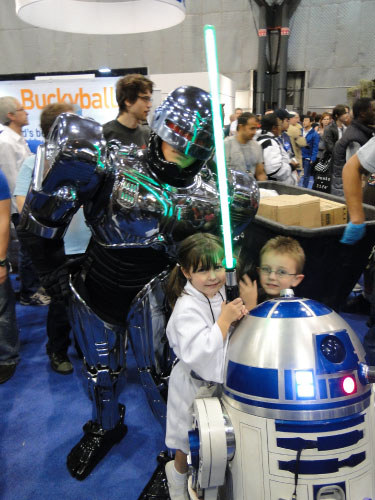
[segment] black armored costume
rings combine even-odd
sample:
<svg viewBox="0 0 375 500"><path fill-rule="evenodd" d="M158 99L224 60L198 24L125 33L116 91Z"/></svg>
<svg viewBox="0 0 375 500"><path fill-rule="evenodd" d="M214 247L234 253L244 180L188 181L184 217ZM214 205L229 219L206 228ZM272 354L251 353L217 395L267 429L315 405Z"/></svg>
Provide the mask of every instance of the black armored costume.
<svg viewBox="0 0 375 500"><path fill-rule="evenodd" d="M210 95L196 87L179 87L168 96L155 112L151 126L152 132L147 151L104 140L101 125L92 120L69 114L59 115L44 146L39 148L31 185L18 228L19 237L28 248L47 290L62 300L68 298L69 315L74 334L83 353L93 411L91 420L83 426L84 436L68 455L67 464L72 476L83 480L112 446L126 434L124 420L125 408L118 401L124 374L127 319L130 304L138 292L173 261L177 243L190 234L198 231L219 233L220 227L220 205L215 181L206 164L213 152L213 140ZM258 202L258 189L254 180L246 174L233 172L230 200L234 230L239 234L256 213ZM64 253L63 237L73 215L82 206L92 237L84 258L70 263ZM185 168L166 160L162 152L163 142L171 146L177 156L193 158L193 162ZM140 350L145 343L135 339L133 345ZM155 385L151 371L146 386ZM140 336L148 334L141 330Z"/></svg>

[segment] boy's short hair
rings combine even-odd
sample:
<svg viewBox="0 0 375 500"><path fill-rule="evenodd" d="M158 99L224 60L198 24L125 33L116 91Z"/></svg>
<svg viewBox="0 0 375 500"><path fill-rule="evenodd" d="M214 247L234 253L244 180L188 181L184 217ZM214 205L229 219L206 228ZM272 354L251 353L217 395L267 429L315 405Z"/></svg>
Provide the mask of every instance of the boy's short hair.
<svg viewBox="0 0 375 500"><path fill-rule="evenodd" d="M128 100L132 105L138 98L138 94L148 92L152 93L153 89L153 82L147 78L143 75L139 74L128 74L117 81L116 86L116 98L119 108L120 112L127 112L127 107L125 101Z"/></svg>
<svg viewBox="0 0 375 500"><path fill-rule="evenodd" d="M288 254L291 258L295 260L296 264L296 268L297 274L301 274L303 270L305 262L305 254L299 242L293 238L279 235L267 241L260 251L260 261L264 254L271 251L281 254Z"/></svg>

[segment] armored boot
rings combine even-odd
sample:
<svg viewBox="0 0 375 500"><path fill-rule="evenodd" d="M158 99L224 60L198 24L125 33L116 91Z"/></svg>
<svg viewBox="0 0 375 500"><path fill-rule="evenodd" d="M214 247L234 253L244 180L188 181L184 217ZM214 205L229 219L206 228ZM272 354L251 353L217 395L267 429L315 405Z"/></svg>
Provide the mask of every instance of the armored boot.
<svg viewBox="0 0 375 500"><path fill-rule="evenodd" d="M106 455L113 445L119 442L125 435L127 431L127 427L124 423L125 409L125 405L119 405L120 419L117 425L112 430L105 430L98 424L90 419L83 427L84 435L77 445L72 449L67 458L67 467L72 476L79 480L83 480L87 477L102 458Z"/></svg>

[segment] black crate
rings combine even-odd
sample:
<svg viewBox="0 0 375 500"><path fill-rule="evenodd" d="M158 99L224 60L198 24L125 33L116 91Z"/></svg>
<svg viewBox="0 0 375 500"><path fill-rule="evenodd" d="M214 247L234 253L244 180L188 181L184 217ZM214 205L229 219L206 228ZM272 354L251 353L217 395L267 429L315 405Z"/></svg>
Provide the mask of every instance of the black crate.
<svg viewBox="0 0 375 500"><path fill-rule="evenodd" d="M290 236L299 241L306 254L306 262L304 270L305 278L295 290L295 296L311 298L324 303L337 310L344 304L348 296L361 275L366 265L368 257L375 242L375 207L364 205L366 232L365 237L354 245L345 245L339 242L344 231L345 225L328 226L317 228L306 228L294 226L287 226L257 215L245 232L245 237L241 247L241 259L246 269L259 264L259 251L267 240L278 235ZM274 181L258 182L260 188L273 189L280 194L307 194L343 203L344 199L340 197L303 188L290 186Z"/></svg>

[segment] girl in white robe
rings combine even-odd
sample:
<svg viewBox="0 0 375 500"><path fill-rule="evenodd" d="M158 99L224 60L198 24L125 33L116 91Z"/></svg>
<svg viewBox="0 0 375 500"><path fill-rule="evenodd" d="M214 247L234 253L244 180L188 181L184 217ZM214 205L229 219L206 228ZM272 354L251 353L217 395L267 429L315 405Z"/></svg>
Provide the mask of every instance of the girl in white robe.
<svg viewBox="0 0 375 500"><path fill-rule="evenodd" d="M242 299L238 298L226 304L225 287L225 270L222 265L223 249L219 238L210 234L197 233L185 239L181 244L179 251L178 264L173 270L169 280L167 293L171 304L174 308L167 326L167 334L169 342L179 360L173 369L170 377L167 407L167 422L166 443L169 448L176 449L175 460L167 463L166 472L171 500L187 500L187 455L189 451L188 432L192 427L193 419L193 403L196 396L215 384L222 384L225 356L228 340L228 332L232 322L241 319L247 310ZM246 296L248 305L252 308L256 303L256 282L252 283L246 275L240 283L240 290Z"/></svg>

